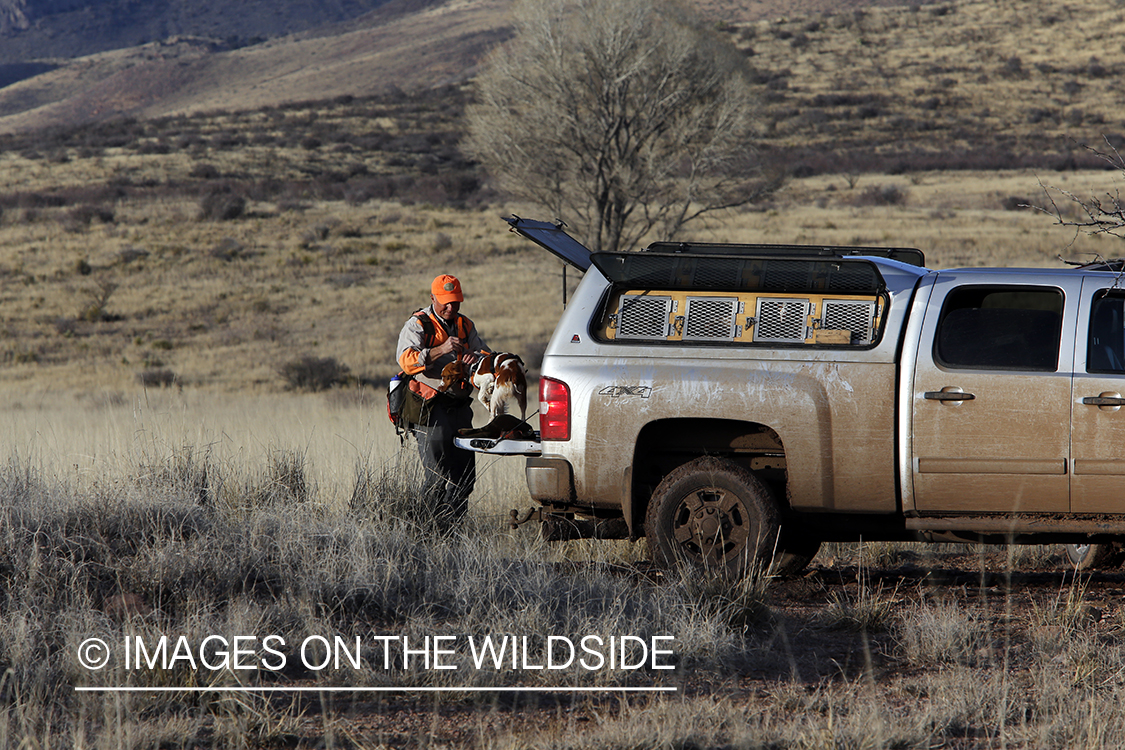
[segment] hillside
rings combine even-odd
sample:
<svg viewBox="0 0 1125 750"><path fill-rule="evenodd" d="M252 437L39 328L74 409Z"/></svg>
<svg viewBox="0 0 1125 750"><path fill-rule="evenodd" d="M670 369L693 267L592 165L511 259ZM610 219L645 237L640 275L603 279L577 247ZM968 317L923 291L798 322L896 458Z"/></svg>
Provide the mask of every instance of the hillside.
<svg viewBox="0 0 1125 750"><path fill-rule="evenodd" d="M781 152L797 172L898 173L923 170L1093 166L1080 144L1102 145L1105 136L1118 147L1125 143L1125 124L1119 103L1125 100L1125 52L1120 41L1125 31L1125 9L1108 5L1085 8L1054 0L1030 6L1017 0L967 0L801 17L795 16L729 26L758 73L765 101L763 147Z"/></svg>
<svg viewBox="0 0 1125 750"><path fill-rule="evenodd" d="M48 59L69 59L161 41L177 36L198 36L213 39L235 48L308 31L332 34L382 22L385 17L441 4L441 0L339 0L329 3L317 3L306 0L278 0L268 3L258 0L167 0L155 3L141 3L131 0L19 0L0 0L0 88L13 80L32 61ZM783 4L775 0L701 0L700 7L712 17L733 21L752 21L785 13L803 15L831 10L840 11L865 6L895 4L902 0L849 0L833 3L823 0L794 0Z"/></svg>
<svg viewBox="0 0 1125 750"><path fill-rule="evenodd" d="M300 32L332 23L357 18L383 5L388 0L336 0L330 4L306 0L168 0L156 3L141 3L127 0L0 0L0 66L47 58L73 58L147 43L181 35L210 37L236 46Z"/></svg>
<svg viewBox="0 0 1125 750"><path fill-rule="evenodd" d="M0 0L0 133L95 121L123 115L145 117L228 108L248 109L310 99L328 99L342 95L365 96L398 88L410 91L468 79L488 49L509 34L511 0L363 0L308 6L292 0L266 12L253 0L214 5L197 1L188 12L187 3L129 4L129 15L119 9L127 0L43 3L30 10L22 0ZM841 3L818 0L785 3L778 0L700 0L699 7L708 16L724 23L747 23L793 11L814 14L895 3L897 0L851 0Z"/></svg>
<svg viewBox="0 0 1125 750"><path fill-rule="evenodd" d="M371 17L348 25L232 50L207 38L180 37L57 63L59 67L0 89L0 132L26 131L44 127L99 121L121 116L148 117L221 109L246 110L296 101L323 100L343 95L365 96L395 89L415 90L467 79L480 57L507 33L503 21L510 0L483 0L469 4L455 2L430 8L418 2L393 3Z"/></svg>
<svg viewBox="0 0 1125 750"><path fill-rule="evenodd" d="M1115 103L1121 101L1125 54L1118 40L1125 29L1122 11L1111 7L1079 9L1057 0L1036 5L1034 10L1015 0L986 0L881 5L864 1L699 0L699 6L745 51L762 88L762 146L782 161L808 171L859 171L954 167L967 168L1013 167L1055 153L1058 164L1082 163L1080 143L1099 142L1104 134L1116 138L1125 128ZM39 74L0 89L0 133L72 125L121 117L151 118L221 110L249 111L278 104L416 91L468 81L486 52L509 34L510 0L451 1L393 0L374 13L353 21L237 49L208 37L178 37L71 60L24 61L25 70Z"/></svg>

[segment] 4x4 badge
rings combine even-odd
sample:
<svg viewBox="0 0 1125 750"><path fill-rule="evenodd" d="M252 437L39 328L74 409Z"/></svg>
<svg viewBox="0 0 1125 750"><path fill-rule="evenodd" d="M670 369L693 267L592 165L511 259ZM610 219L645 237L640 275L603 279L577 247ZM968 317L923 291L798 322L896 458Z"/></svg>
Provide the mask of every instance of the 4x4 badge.
<svg viewBox="0 0 1125 750"><path fill-rule="evenodd" d="M627 396L639 396L642 398L648 398L652 390L650 386L644 386L636 385L632 386L624 385L612 385L605 387L599 391L599 395L603 395L612 397Z"/></svg>

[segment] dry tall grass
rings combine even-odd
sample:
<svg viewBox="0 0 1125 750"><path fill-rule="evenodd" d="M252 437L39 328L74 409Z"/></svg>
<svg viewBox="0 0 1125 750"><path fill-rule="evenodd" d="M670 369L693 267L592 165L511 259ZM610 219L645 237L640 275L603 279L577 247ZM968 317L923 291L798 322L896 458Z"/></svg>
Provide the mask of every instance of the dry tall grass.
<svg viewBox="0 0 1125 750"><path fill-rule="evenodd" d="M935 746L1112 747L1125 738L1121 673L1123 609L1113 592L1121 574L1075 580L1062 574L1038 573L1057 583L1038 588L1012 561L1058 571L1059 558L915 545L829 545L810 577L787 582L652 581L634 546L584 542L548 547L527 530L505 531L505 511L526 501L519 459L484 466L467 525L451 535L433 529L416 510L417 465L409 446L404 455L380 412L327 395L202 398L188 390L149 394L149 400L10 412L2 441L13 448L0 475L0 746L130 748L322 746L606 747L931 747ZM674 635L674 671L474 669L467 650L446 658L461 669L438 672L395 661L385 670L376 636L436 637L529 636L532 664L542 660L547 636ZM678 694L607 701L597 696L506 705L491 695L401 696L383 701L356 696L247 693L77 693L74 686L195 687L609 687L622 684L677 686ZM198 648L206 637L283 635L285 670L196 669L182 659L170 669L125 669L119 646L127 636L153 645L163 634ZM313 670L301 665L296 646L308 636L362 640L362 668ZM89 671L78 662L79 646L93 636L114 645L115 658L105 670ZM895 573L895 569L946 570L968 568L961 587Z"/></svg>
<svg viewBox="0 0 1125 750"><path fill-rule="evenodd" d="M642 585L613 571L623 559L579 544L558 552L528 532L504 533L504 509L521 501L492 466L486 469L466 526L443 534L405 500L417 502L417 462L392 450L367 454L339 424L326 425L324 438L315 437L320 424L299 424L300 404L242 427L231 436L222 425L240 415L214 415L177 433L179 416L137 405L134 413L120 407L104 407L95 415L100 426L121 416L123 423L98 432L93 424L70 424L95 454L51 456L52 441L67 437L60 428L37 434L0 469L0 574L4 580L0 621L0 747L123 747L269 746L309 731L302 721L308 708L254 694L85 693L73 689L82 686L159 688L220 686L433 687L652 685L665 682L661 671L570 668L546 671L521 666L543 662L547 637L675 636L676 667L708 670L744 659L742 639L676 587ZM214 664L222 663L223 651L204 646L208 636L264 638L280 634L288 666L250 671L203 668L182 658L167 668L130 668L123 662L126 639L142 639L151 649L164 635ZM456 672L427 669L393 654L387 669L376 636L408 637L414 645L441 635L461 643ZM362 641L363 668L308 669L296 649L307 637ZM465 640L485 636L527 638L530 649L518 668L473 668ZM92 672L80 663L81 645L100 637L115 653L107 669ZM186 432L213 441L196 446L180 442ZM265 441L280 417L290 430ZM326 726L336 713L324 707L321 719Z"/></svg>
<svg viewBox="0 0 1125 750"><path fill-rule="evenodd" d="M416 453L412 440L402 446L389 421L380 395L342 391L317 394L233 395L186 390L133 390L128 398L115 391L82 398L30 399L5 407L0 425L0 445L40 475L67 479L81 492L133 474L142 482L209 468L214 483L221 475L245 476L280 468L279 462L298 463L307 495L315 495L316 503L337 510L347 508L363 470L378 478L384 470L416 471ZM478 461L477 515L506 519L508 508L527 501L521 461L482 457ZM477 422L487 421L482 411Z"/></svg>

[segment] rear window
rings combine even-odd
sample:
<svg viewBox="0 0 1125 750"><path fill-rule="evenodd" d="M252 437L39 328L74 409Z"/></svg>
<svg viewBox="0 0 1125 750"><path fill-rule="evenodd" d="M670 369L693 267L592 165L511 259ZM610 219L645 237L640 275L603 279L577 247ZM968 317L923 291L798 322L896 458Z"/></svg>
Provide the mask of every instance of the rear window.
<svg viewBox="0 0 1125 750"><path fill-rule="evenodd" d="M1087 371L1093 373L1125 374L1125 297L1116 293L1101 293L1094 299L1091 310L1087 352Z"/></svg>
<svg viewBox="0 0 1125 750"><path fill-rule="evenodd" d="M955 369L1015 370L1052 372L1057 370L1064 298L1062 291L1053 287L1012 287L968 286L953 291L947 297L939 319L934 355L940 365Z"/></svg>

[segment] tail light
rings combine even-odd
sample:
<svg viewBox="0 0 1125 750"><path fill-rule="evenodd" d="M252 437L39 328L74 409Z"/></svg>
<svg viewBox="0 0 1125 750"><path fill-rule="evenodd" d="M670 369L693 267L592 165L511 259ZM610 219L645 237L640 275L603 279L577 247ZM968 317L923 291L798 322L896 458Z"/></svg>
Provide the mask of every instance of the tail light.
<svg viewBox="0 0 1125 750"><path fill-rule="evenodd" d="M540 412L539 416L540 436L542 440L569 440L570 428L570 397L569 388L566 383L546 377L541 377L539 386L540 396Z"/></svg>

